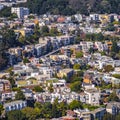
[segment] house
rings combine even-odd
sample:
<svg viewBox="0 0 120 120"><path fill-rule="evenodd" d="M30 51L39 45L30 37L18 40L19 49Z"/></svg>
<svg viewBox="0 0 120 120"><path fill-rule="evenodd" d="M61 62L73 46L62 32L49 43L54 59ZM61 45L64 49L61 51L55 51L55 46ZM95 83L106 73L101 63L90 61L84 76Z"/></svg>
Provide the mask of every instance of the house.
<svg viewBox="0 0 120 120"><path fill-rule="evenodd" d="M30 62L35 65L38 64L39 64L39 58L38 58L33 57L29 59Z"/></svg>
<svg viewBox="0 0 120 120"><path fill-rule="evenodd" d="M62 46L71 45L69 44L74 43L74 39L75 41L74 36L71 36L67 35L65 36L58 36L56 37L58 40L62 45Z"/></svg>
<svg viewBox="0 0 120 120"><path fill-rule="evenodd" d="M90 14L90 20L93 21L99 21L99 14Z"/></svg>
<svg viewBox="0 0 120 120"><path fill-rule="evenodd" d="M77 114L77 118L79 118L81 120L92 120L91 117L91 112L87 109L82 109L84 110L78 109L77 109L73 111Z"/></svg>
<svg viewBox="0 0 120 120"><path fill-rule="evenodd" d="M33 98L33 94L32 90L27 88L23 88L22 91L26 98L28 99L29 98Z"/></svg>
<svg viewBox="0 0 120 120"><path fill-rule="evenodd" d="M1 101L12 100L16 99L15 98L15 96L16 92L2 92L1 97Z"/></svg>
<svg viewBox="0 0 120 120"><path fill-rule="evenodd" d="M61 78L65 77L68 78L72 77L72 76L74 72L74 70L72 69L61 69L57 74L58 77Z"/></svg>
<svg viewBox="0 0 120 120"><path fill-rule="evenodd" d="M120 113L120 103L118 102L111 102L107 104L106 109L107 112L113 115L116 115Z"/></svg>
<svg viewBox="0 0 120 120"><path fill-rule="evenodd" d="M89 49L86 42L84 41L82 42L80 42L81 48L82 46L82 51L84 52L88 52Z"/></svg>
<svg viewBox="0 0 120 120"><path fill-rule="evenodd" d="M89 90L85 90L84 93L88 95L86 99L86 103L88 104L95 105L95 106L100 104L100 100L101 96L100 95L100 91L95 89L87 89Z"/></svg>
<svg viewBox="0 0 120 120"><path fill-rule="evenodd" d="M97 120L95 119L99 120L103 120L103 118L106 112L106 109L104 108L97 108L99 109L95 109L95 110L91 112L92 116L92 120Z"/></svg>
<svg viewBox="0 0 120 120"><path fill-rule="evenodd" d="M100 51L104 51L104 45L100 42L95 42L95 48L99 49L97 50Z"/></svg>
<svg viewBox="0 0 120 120"><path fill-rule="evenodd" d="M46 76L46 75L50 77L49 78L53 77L54 72L52 68L48 67L40 67L39 70L40 74L42 75L42 74Z"/></svg>
<svg viewBox="0 0 120 120"><path fill-rule="evenodd" d="M75 117L77 115L74 111L70 110L67 110L66 112L67 116L70 116Z"/></svg>
<svg viewBox="0 0 120 120"><path fill-rule="evenodd" d="M14 101L9 103L5 103L4 106L5 111L8 112L14 110L20 110L26 107L27 106L27 102L25 101L20 100L18 101Z"/></svg>
<svg viewBox="0 0 120 120"><path fill-rule="evenodd" d="M84 83L91 84L93 79L92 75L88 73L87 72L84 76L83 81Z"/></svg>
<svg viewBox="0 0 120 120"><path fill-rule="evenodd" d="M74 117L68 116L64 116L59 119L60 120L76 120L76 118Z"/></svg>
<svg viewBox="0 0 120 120"><path fill-rule="evenodd" d="M0 92L11 91L11 85L9 81L8 80L0 79Z"/></svg>
<svg viewBox="0 0 120 120"><path fill-rule="evenodd" d="M38 58L39 57L43 55L47 52L47 44L43 44L45 43L41 44L36 44L35 47L35 54Z"/></svg>
<svg viewBox="0 0 120 120"><path fill-rule="evenodd" d="M95 86L94 84L84 83L83 81L82 86L84 89L89 89L93 88L94 90Z"/></svg>
<svg viewBox="0 0 120 120"><path fill-rule="evenodd" d="M25 28L21 29L17 29L13 31L16 33L20 33L20 35L24 37L29 37L27 36L33 35L33 30L29 28Z"/></svg>
<svg viewBox="0 0 120 120"><path fill-rule="evenodd" d="M116 85L120 85L120 79L113 77L111 77L111 80L112 86Z"/></svg>

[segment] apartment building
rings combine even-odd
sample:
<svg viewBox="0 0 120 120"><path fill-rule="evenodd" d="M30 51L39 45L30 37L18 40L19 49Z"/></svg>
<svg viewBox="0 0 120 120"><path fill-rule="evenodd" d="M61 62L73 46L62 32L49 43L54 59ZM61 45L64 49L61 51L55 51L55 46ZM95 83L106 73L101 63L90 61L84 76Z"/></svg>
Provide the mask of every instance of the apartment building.
<svg viewBox="0 0 120 120"><path fill-rule="evenodd" d="M27 106L27 102L25 101L20 100L18 101L14 101L9 103L5 103L4 106L5 111L8 112L14 110L20 110L25 107Z"/></svg>
<svg viewBox="0 0 120 120"><path fill-rule="evenodd" d="M11 13L13 13L17 14L18 18L24 18L24 16L29 15L29 9L24 7L12 7L11 9Z"/></svg>

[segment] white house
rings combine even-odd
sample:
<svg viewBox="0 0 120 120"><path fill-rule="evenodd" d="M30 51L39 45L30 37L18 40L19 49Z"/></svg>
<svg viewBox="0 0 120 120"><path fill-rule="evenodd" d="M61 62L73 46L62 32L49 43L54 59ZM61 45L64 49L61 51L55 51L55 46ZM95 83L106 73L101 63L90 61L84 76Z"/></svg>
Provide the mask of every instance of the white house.
<svg viewBox="0 0 120 120"><path fill-rule="evenodd" d="M91 89L83 91L88 95L88 98L86 98L86 103L88 104L95 105L99 105L100 101L100 92L98 90L94 89Z"/></svg>

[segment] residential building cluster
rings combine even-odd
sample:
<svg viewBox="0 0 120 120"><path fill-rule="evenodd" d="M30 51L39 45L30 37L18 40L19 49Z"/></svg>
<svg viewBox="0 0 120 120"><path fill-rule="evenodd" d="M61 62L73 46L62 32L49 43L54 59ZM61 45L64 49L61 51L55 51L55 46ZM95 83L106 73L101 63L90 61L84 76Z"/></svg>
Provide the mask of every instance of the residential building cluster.
<svg viewBox="0 0 120 120"><path fill-rule="evenodd" d="M93 110L85 109L81 109L67 110L65 114L67 115L57 119L59 120L67 120L65 119L75 120L75 118L86 120L93 120L95 119L102 120L104 115L107 113L114 115L118 115L120 112L120 103L116 101L107 101L110 95L114 92L120 101L120 78L114 76L120 74L120 60L112 58L109 54L112 49L113 43L111 40L104 40L104 42L99 40L93 41L85 40L85 35L94 33L95 34L100 33L104 35L108 34L109 35L119 35L120 26L116 24L113 26L117 29L111 32L102 30L110 23L114 22L120 22L120 16L116 14L91 14L88 16L77 14L73 16L67 16L53 15L47 14L39 16L31 14L29 14L29 9L21 7L11 7L11 13L15 13L19 17L12 20L7 20L7 18L1 18L0 25L0 29L6 26L13 29L16 35L16 39L21 38L27 38L35 34L35 27L37 26L40 31L44 25L51 29L57 29L60 35L54 36L40 36L38 42L34 44L25 45L21 47L12 47L5 51L8 62L7 68L11 68L11 70L4 70L0 72L0 102L3 104L5 112L8 112L14 110L20 110L28 106L29 106L28 101L32 100L35 102L45 103L48 102L53 103L57 98L59 103L64 102L68 104L75 100L80 102L84 105L87 105L97 107L97 108ZM80 84L81 82L79 93L72 89L71 85L72 83L72 79L75 79L76 75L79 79ZM14 88L22 89L21 90L25 96L25 100L16 100L15 97L18 92L12 89ZM43 89L41 92L37 92L33 89L37 86L41 87ZM77 34L80 34L81 39L77 44L76 41ZM2 9L1 4L5 4L6 0L1 0L0 9ZM73 17L79 24L75 24L72 20ZM106 88L102 88L104 83L104 87L111 84L111 87ZM12 85L11 78L12 76L14 79L14 85ZM120 49L120 42L116 41L117 45ZM27 2L24 0L19 0L19 2ZM0 41L2 44L2 36L0 36ZM110 67L110 71L105 70L108 67ZM82 70L83 75L79 75ZM14 0L16 4L18 1L17 1ZM14 1L10 1L11 4ZM77 65L80 68L76 68ZM13 102L9 102L10 99ZM29 18L32 16L34 18ZM119 88L114 88L117 86Z"/></svg>

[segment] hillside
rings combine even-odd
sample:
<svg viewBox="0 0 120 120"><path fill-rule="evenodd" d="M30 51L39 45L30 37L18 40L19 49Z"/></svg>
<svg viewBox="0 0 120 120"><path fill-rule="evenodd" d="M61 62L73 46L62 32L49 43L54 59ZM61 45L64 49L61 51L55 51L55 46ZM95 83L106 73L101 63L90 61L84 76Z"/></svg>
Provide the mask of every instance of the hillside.
<svg viewBox="0 0 120 120"><path fill-rule="evenodd" d="M27 3L18 5L19 6L25 6L29 8L30 8L30 12L39 14L43 14L44 13L49 12L53 14L57 14L70 15L76 13L88 14L91 13L116 13L120 14L120 0L33 0L35 1L31 0L27 0L29 1Z"/></svg>

